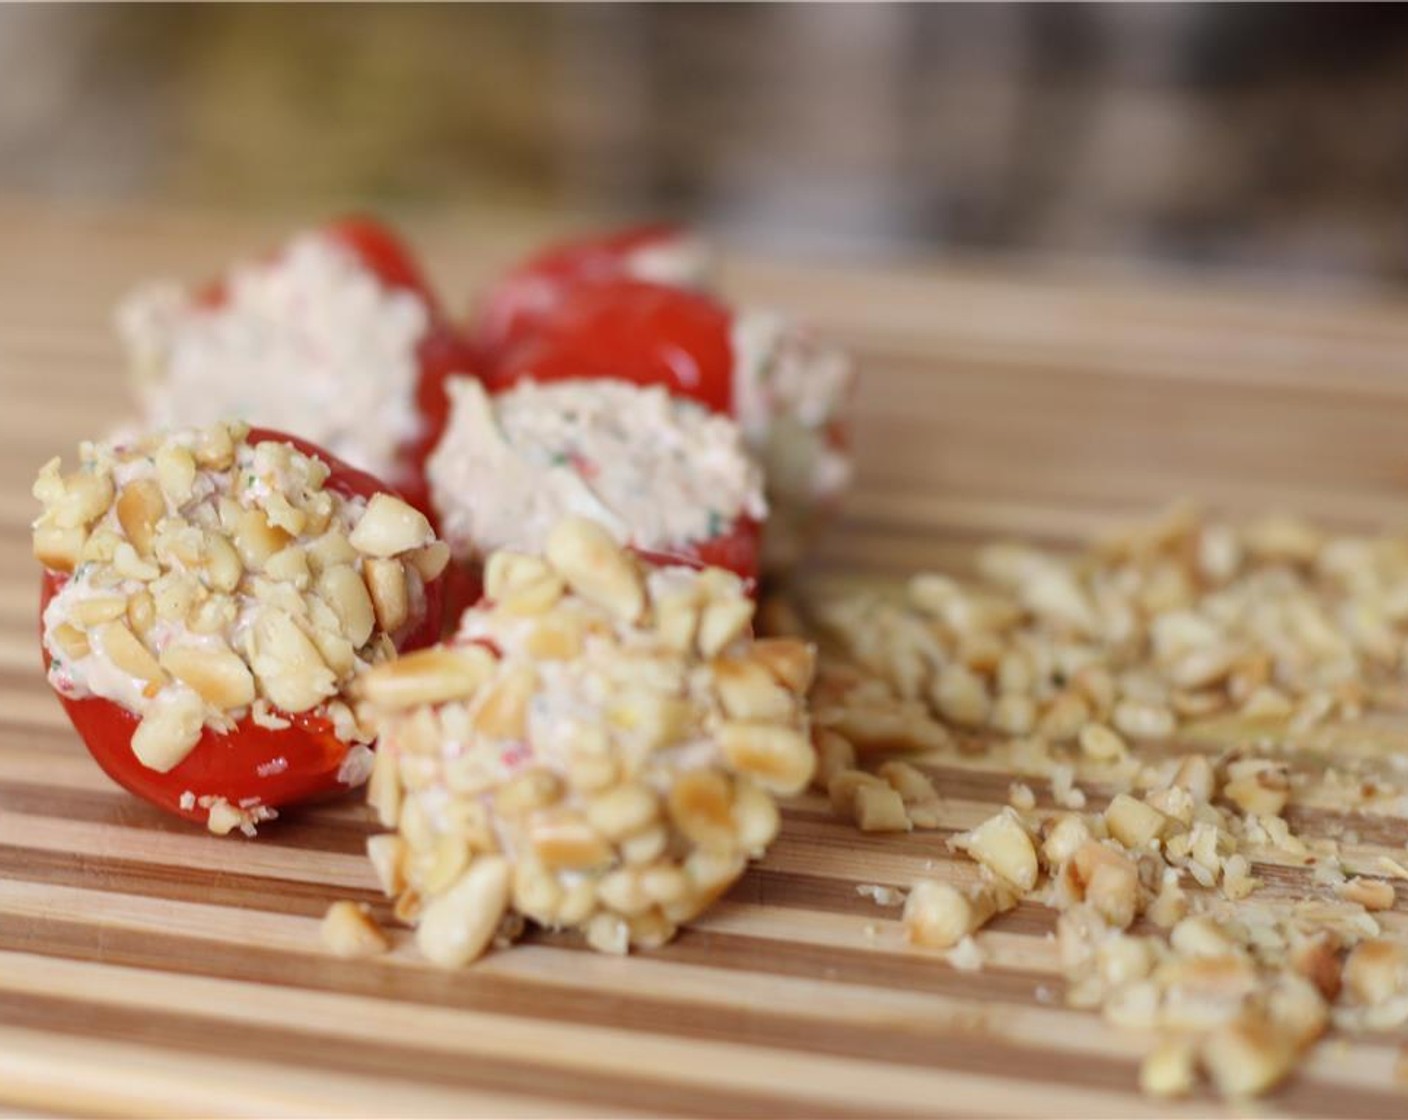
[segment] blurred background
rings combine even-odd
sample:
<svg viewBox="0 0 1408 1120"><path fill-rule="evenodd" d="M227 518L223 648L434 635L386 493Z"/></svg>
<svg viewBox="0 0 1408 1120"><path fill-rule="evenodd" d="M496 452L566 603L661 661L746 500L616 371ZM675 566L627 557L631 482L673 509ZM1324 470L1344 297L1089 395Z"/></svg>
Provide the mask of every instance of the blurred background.
<svg viewBox="0 0 1408 1120"><path fill-rule="evenodd" d="M586 222L649 214L692 219L734 241L779 250L851 256L941 249L1225 266L1335 283L1403 283L1408 267L1408 7L1328 5L667 5L0 6L0 194L159 201L177 206L319 214L342 207L570 214Z"/></svg>

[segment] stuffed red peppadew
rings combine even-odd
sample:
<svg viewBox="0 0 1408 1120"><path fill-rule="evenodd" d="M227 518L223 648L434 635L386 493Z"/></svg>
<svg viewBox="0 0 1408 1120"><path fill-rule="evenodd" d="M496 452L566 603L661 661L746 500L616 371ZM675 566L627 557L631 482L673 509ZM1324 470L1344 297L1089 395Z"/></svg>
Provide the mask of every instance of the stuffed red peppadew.
<svg viewBox="0 0 1408 1120"><path fill-rule="evenodd" d="M704 293L619 277L603 279L583 278L575 289L559 292L552 309L487 366L486 379L498 390L529 380L549 382L586 377L619 379L642 385L658 385L737 420L748 449L762 465L771 513L764 537L763 566L776 572L794 566L838 504L851 479L847 415L855 374L847 356L789 318L768 311L737 311Z"/></svg>
<svg viewBox="0 0 1408 1120"><path fill-rule="evenodd" d="M65 474L56 458L43 468L33 490L45 509L34 525L34 553L44 566L40 630L47 677L93 757L114 780L142 798L221 832L252 829L286 805L347 790L366 780L371 739L343 697L357 672L438 638L447 552L425 517L379 481L302 440L233 423L144 438L129 445L83 444L78 469Z"/></svg>

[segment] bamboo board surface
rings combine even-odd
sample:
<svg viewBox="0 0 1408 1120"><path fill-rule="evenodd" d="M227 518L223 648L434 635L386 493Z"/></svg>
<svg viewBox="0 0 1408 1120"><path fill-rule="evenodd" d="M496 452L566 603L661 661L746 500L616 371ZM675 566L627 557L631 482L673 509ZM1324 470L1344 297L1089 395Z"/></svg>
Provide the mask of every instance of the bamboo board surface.
<svg viewBox="0 0 1408 1120"><path fill-rule="evenodd" d="M41 679L35 635L36 571L28 555L29 483L42 461L111 426L127 408L109 317L113 300L139 278L201 275L279 234L273 224L131 211L64 211L0 201L0 1049L0 1109L145 1115L1211 1115L1225 1110L1207 1095L1171 1105L1140 1098L1135 1073L1146 1040L1061 1005L1051 914L1025 904L981 934L990 964L974 975L904 945L896 912L856 894L858 883L900 886L951 867L944 831L867 837L832 819L822 797L804 796L788 806L782 839L721 904L665 949L620 960L592 954L569 937L541 936L450 976L419 962L405 935L383 960L339 963L320 951L317 922L335 897L382 903L361 851L370 818L356 802L327 806L263 828L257 841L212 838L147 808L112 786L89 761ZM1341 526L1380 526L1402 522L1408 485L1408 300L1269 292L1236 286L954 267L834 270L730 259L729 277L737 294L798 309L858 353L865 375L856 405L858 491L816 560L821 572L885 578L926 566L962 567L972 545L995 533L1069 544L1111 521L1190 493L1231 511L1290 508ZM1323 1046L1264 1110L1268 1113L1403 1116L1399 1034ZM444 290L461 300L529 243L534 230L472 223L414 230ZM1008 778L975 759L937 771L957 829L1004 801ZM1362 828L1364 852L1403 850L1408 823L1378 819ZM1378 740L1408 749L1408 728L1380 720ZM1391 925L1408 923L1402 890Z"/></svg>

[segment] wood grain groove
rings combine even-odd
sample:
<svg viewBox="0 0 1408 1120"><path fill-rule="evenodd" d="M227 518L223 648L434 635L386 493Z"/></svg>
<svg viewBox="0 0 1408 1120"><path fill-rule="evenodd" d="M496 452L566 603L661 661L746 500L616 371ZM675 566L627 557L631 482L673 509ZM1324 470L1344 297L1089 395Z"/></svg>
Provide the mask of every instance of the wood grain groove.
<svg viewBox="0 0 1408 1120"><path fill-rule="evenodd" d="M219 1028L218 1022L195 1016L90 1007L80 1000L8 995L0 1000L0 1011L8 1025L29 1029L58 1030L88 1038L138 1043L159 1049L218 1055L236 1046L241 1053L263 1064L318 1070L335 1075L356 1073L405 1078L421 1084L451 1088L476 1087L501 1092L532 1084L549 1100L582 1101L590 1105L619 1104L645 1112L710 1117L723 1114L753 1116L866 1116L866 1112L808 1105L803 1108L787 1098L714 1091L695 1085L683 1101L677 1086L652 1084L645 1078L622 1079L568 1071L545 1063L519 1062L497 1057L482 1060L459 1052L452 1063L412 1046L386 1041L361 1045L342 1043L327 1046L315 1035L283 1030L273 1026L241 1029L236 1039ZM78 1031L64 1024L82 1010L83 1026Z"/></svg>
<svg viewBox="0 0 1408 1120"><path fill-rule="evenodd" d="M678 1003L628 993L606 995L592 988L578 990L556 985L544 990L495 978L478 978L471 984L442 985L434 975L407 976L395 998L437 1008L473 1007L477 1012L521 1018L544 1016L589 1027L600 1022L602 998L609 999L615 1025L653 1036L749 1044L818 1056L850 1056L881 1064L926 1068L938 1066L990 1073L1001 1072L999 1065L989 1068L993 1016L983 1013L984 992L941 993L951 998L921 1017L916 1000L900 1015L889 1009L864 1018L818 1018L813 1011L789 1014L740 1002L733 1006L690 1004L688 1016L680 1016ZM383 986L371 985L353 969L308 968L282 974L246 965L257 963L258 953L243 964L227 955L198 970L180 966L176 974L184 976L221 976L313 992L339 992L373 1000L389 998ZM1068 1079L1071 1084L1097 1088L1126 1083L1132 1071L1130 1055L1093 1061L1094 1055L1083 1053L1081 1068ZM170 971L170 959L183 960L183 946L169 945L167 962L156 957L146 968ZM1003 1061L1034 1057L1030 1046L1005 1049ZM103 958L107 965L130 967L136 962L119 949L116 956ZM1024 1061L1029 1079L1039 1077L1039 1062ZM0 1007L11 997L0 981ZM226 968L219 974L210 967L218 962ZM363 1013L375 1018L376 1009L368 1006ZM884 1008L886 1000L877 992L876 1003ZM68 958L91 961L93 956ZM841 1006L857 1004L853 997Z"/></svg>

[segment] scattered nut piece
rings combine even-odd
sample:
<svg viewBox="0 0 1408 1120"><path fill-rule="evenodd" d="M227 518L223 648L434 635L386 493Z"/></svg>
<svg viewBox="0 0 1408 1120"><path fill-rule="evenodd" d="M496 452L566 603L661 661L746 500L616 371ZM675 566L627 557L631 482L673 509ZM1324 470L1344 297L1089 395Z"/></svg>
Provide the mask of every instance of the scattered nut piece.
<svg viewBox="0 0 1408 1120"><path fill-rule="evenodd" d="M1085 723L1079 733L1079 742L1082 752L1091 759L1103 762L1114 762L1126 757L1129 749L1123 739L1113 730L1101 724L1095 723Z"/></svg>
<svg viewBox="0 0 1408 1120"><path fill-rule="evenodd" d="M970 832L950 840L952 846L967 853L998 876L1022 890L1030 890L1035 886L1039 871L1037 856L1031 837L1012 810L1008 807Z"/></svg>
<svg viewBox="0 0 1408 1120"><path fill-rule="evenodd" d="M344 900L332 903L321 924L320 934L323 945L335 956L346 959L364 958L385 952L389 947L389 941L371 916L370 907Z"/></svg>
<svg viewBox="0 0 1408 1120"><path fill-rule="evenodd" d="M1191 1092L1194 1084L1195 1064L1195 1048L1185 1039L1170 1039L1160 1044L1146 1056L1140 1066L1139 1081L1141 1090L1148 1095L1163 1098L1173 1098L1185 1096Z"/></svg>
<svg viewBox="0 0 1408 1120"><path fill-rule="evenodd" d="M938 798L937 792L929 778L921 771L909 763L897 760L891 760L879 766L876 773L890 785L902 798L906 804L930 802Z"/></svg>
<svg viewBox="0 0 1408 1120"><path fill-rule="evenodd" d="M1105 820L1111 836L1130 849L1146 847L1161 836L1168 824L1168 819L1157 809L1124 793L1119 793L1112 800L1105 813Z"/></svg>
<svg viewBox="0 0 1408 1120"><path fill-rule="evenodd" d="M1392 909L1395 902L1395 892L1393 886L1388 881L1360 878L1354 878L1338 887L1335 892L1346 901L1360 904L1368 911L1383 911Z"/></svg>
<svg viewBox="0 0 1408 1120"><path fill-rule="evenodd" d="M1018 545L984 549L972 584L937 572L911 577L903 605L870 591L822 595L809 612L829 642L814 692L818 722L854 740L855 755L827 771L827 788L838 811L850 815L860 791L875 789L868 751L917 748L899 728L926 716L965 730L956 741L934 736L930 748L1011 766L1011 805L1039 815L1028 781L1046 777L1057 805L1074 810L1112 786L1104 812L1053 814L1041 824L1039 863L1051 876L1032 897L1060 910L1057 938L1071 1006L1102 1007L1112 1023L1175 1031L1144 1062L1141 1083L1152 1094L1181 1095L1191 1090L1196 1054L1223 1096L1252 1096L1275 1087L1334 1017L1340 1026L1390 1030L1408 1020L1408 951L1380 915L1396 908L1393 882L1343 874L1331 840L1299 838L1286 818L1307 776L1291 751L1296 736L1331 720L1357 720L1382 696L1399 696L1408 629L1408 549L1399 537L1333 539L1296 521L1277 517L1241 528L1210 522L1184 504L1152 522L1120 532L1074 561ZM1023 823L1010 811L951 841L1014 890L1036 891ZM917 885L907 904L911 939L977 949L963 932L970 898L952 885ZM1347 792L1356 809L1398 804L1403 788L1354 759L1322 769L1320 788L1306 780L1308 811L1317 812L1324 791ZM1306 880L1336 894L1283 906L1272 889L1240 907L1262 884L1256 862L1313 867ZM1229 720L1238 747L1213 760L1196 745L1220 725L1192 728L1180 757L1169 759L1168 738L1208 717ZM916 827L942 823L931 802L905 806ZM1063 742L1073 736L1098 774L1078 770ZM1371 852L1377 872L1398 878L1398 860ZM970 732L981 729L1014 738L991 745ZM1357 827L1338 837L1345 844L1361 844ZM1143 915L1140 934L1121 932ZM1001 854L1013 860L1003 880Z"/></svg>
<svg viewBox="0 0 1408 1120"><path fill-rule="evenodd" d="M852 800L854 821L862 832L908 832L913 826L908 816L904 802L899 792L885 785L861 785L855 789Z"/></svg>
<svg viewBox="0 0 1408 1120"><path fill-rule="evenodd" d="M966 892L948 883L927 879L916 882L905 901L903 920L908 938L916 944L943 949L953 948L979 929L993 916L1015 904L1015 896L984 886Z"/></svg>
<svg viewBox="0 0 1408 1120"><path fill-rule="evenodd" d="M1380 1004L1408 990L1408 949L1396 942L1376 938L1363 941L1351 952L1345 962L1342 976L1345 988L1360 1003L1370 1005Z"/></svg>
<svg viewBox="0 0 1408 1120"><path fill-rule="evenodd" d="M1224 1097L1241 1098L1263 1095L1290 1074L1298 1053L1291 1041L1274 1025L1260 1018L1249 1017L1212 1031L1201 1045L1200 1058L1218 1090Z"/></svg>

